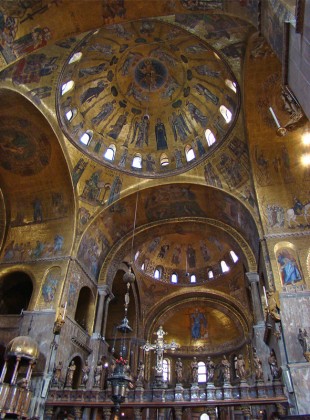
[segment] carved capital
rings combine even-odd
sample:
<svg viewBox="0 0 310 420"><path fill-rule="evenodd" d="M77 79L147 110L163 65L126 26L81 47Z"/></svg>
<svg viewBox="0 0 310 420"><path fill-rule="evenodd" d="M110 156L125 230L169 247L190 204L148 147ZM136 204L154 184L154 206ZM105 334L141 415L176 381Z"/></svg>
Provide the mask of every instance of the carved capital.
<svg viewBox="0 0 310 420"><path fill-rule="evenodd" d="M98 293L100 296L104 295L102 296L107 296L110 292L110 287L107 285L101 285L103 286L98 286Z"/></svg>
<svg viewBox="0 0 310 420"><path fill-rule="evenodd" d="M246 276L250 284L254 283L258 283L259 281L259 274L255 272L248 272L247 271Z"/></svg>

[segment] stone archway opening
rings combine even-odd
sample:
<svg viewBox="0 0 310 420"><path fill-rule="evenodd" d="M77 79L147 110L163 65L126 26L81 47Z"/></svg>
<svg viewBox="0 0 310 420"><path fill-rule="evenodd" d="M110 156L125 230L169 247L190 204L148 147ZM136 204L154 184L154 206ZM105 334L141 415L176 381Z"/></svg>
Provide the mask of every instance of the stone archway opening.
<svg viewBox="0 0 310 420"><path fill-rule="evenodd" d="M80 291L77 305L75 315L75 320L84 330L89 331L90 331L90 323L91 311L93 302L93 298L92 293L89 287L85 286L83 287L82 287Z"/></svg>
<svg viewBox="0 0 310 420"><path fill-rule="evenodd" d="M29 275L21 271L15 271L4 275L0 281L0 315L20 314L22 310L27 310L30 302L33 290L33 284L31 279Z"/></svg>

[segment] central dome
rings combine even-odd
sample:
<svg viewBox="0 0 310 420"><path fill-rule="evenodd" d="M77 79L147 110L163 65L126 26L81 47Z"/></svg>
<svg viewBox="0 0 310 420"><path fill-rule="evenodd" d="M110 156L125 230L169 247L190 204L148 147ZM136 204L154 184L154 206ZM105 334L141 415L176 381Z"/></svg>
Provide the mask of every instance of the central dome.
<svg viewBox="0 0 310 420"><path fill-rule="evenodd" d="M234 123L239 106L239 95L236 81L229 67L205 41L174 25L158 21L138 21L101 29L85 37L73 52L63 70L58 89L58 114L61 126L67 137L94 160L127 173L150 178L184 172L203 160L226 138Z"/></svg>

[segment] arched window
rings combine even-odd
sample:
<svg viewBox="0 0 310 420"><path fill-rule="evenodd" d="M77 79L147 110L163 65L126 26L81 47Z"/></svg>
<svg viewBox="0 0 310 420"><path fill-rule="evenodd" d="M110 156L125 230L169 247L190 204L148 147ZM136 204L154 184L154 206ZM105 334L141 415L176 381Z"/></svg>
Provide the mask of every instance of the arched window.
<svg viewBox="0 0 310 420"><path fill-rule="evenodd" d="M214 277L214 273L212 269L209 269L208 272L208 277L209 279L213 279Z"/></svg>
<svg viewBox="0 0 310 420"><path fill-rule="evenodd" d="M221 269L223 273L227 272L229 271L229 267L228 266L224 260L222 260L220 264L221 264Z"/></svg>
<svg viewBox="0 0 310 420"><path fill-rule="evenodd" d="M196 277L193 273L190 277L190 283L196 283Z"/></svg>
<svg viewBox="0 0 310 420"><path fill-rule="evenodd" d="M216 142L216 139L214 135L210 129L207 129L205 132L205 136L209 147Z"/></svg>
<svg viewBox="0 0 310 420"><path fill-rule="evenodd" d="M135 262L137 260L140 254L140 251L138 250L135 255L134 258Z"/></svg>
<svg viewBox="0 0 310 420"><path fill-rule="evenodd" d="M93 136L93 134L92 130L88 130L82 134L80 138L81 143L82 143L87 146L89 145L91 140Z"/></svg>
<svg viewBox="0 0 310 420"><path fill-rule="evenodd" d="M113 161L115 158L116 148L114 144L111 144L107 149L104 155L104 157L108 160Z"/></svg>
<svg viewBox="0 0 310 420"><path fill-rule="evenodd" d="M61 94L62 96L73 88L75 84L73 80L71 80L67 82L62 85L61 90Z"/></svg>
<svg viewBox="0 0 310 420"><path fill-rule="evenodd" d="M160 271L157 267L154 272L154 277L155 279L159 279L160 277Z"/></svg>
<svg viewBox="0 0 310 420"><path fill-rule="evenodd" d="M204 362L198 362L198 383L206 382L206 366Z"/></svg>
<svg viewBox="0 0 310 420"><path fill-rule="evenodd" d="M204 413L200 416L200 420L209 420L210 418L208 414Z"/></svg>
<svg viewBox="0 0 310 420"><path fill-rule="evenodd" d="M230 251L230 255L234 263L236 263L238 260L239 259L235 252L232 250Z"/></svg>
<svg viewBox="0 0 310 420"><path fill-rule="evenodd" d="M232 91L236 93L237 92L237 88L236 83L231 81L232 80L227 79L226 78L225 83Z"/></svg>
<svg viewBox="0 0 310 420"><path fill-rule="evenodd" d="M163 360L163 381L165 382L169 382L170 380L170 376L171 372L170 365L171 367L170 360L166 358L164 359Z"/></svg>
<svg viewBox="0 0 310 420"><path fill-rule="evenodd" d="M229 110L223 105L220 106L220 111L222 115L226 122L227 123L229 123L230 122L232 118L232 114L230 110Z"/></svg>
<svg viewBox="0 0 310 420"><path fill-rule="evenodd" d="M141 169L142 167L142 158L140 154L136 154L133 159L132 163L132 167L134 168Z"/></svg>
<svg viewBox="0 0 310 420"><path fill-rule="evenodd" d="M144 262L141 266L141 270L144 271L145 269L145 264Z"/></svg>
<svg viewBox="0 0 310 420"><path fill-rule="evenodd" d="M169 165L169 159L166 153L163 153L160 157L160 165L164 167L165 166Z"/></svg>
<svg viewBox="0 0 310 420"><path fill-rule="evenodd" d="M195 154L193 149L190 145L186 145L185 150L185 154L187 162L189 162L195 159Z"/></svg>
<svg viewBox="0 0 310 420"><path fill-rule="evenodd" d="M75 62L80 61L80 58L81 60L83 54L81 53L83 52L77 52L73 54L68 63L69 64L71 64Z"/></svg>
<svg viewBox="0 0 310 420"><path fill-rule="evenodd" d="M75 108L68 110L65 115L67 120L70 121L72 121L77 114L77 109Z"/></svg>
<svg viewBox="0 0 310 420"><path fill-rule="evenodd" d="M176 273L172 273L171 278L171 283L178 283L178 277Z"/></svg>
<svg viewBox="0 0 310 420"><path fill-rule="evenodd" d="M216 59L220 60L220 59L219 55L215 52L213 52L214 55Z"/></svg>

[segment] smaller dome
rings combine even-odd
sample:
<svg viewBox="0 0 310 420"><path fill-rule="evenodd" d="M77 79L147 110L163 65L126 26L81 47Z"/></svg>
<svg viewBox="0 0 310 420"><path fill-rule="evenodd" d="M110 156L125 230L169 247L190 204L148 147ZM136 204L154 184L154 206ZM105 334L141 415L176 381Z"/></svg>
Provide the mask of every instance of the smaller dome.
<svg viewBox="0 0 310 420"><path fill-rule="evenodd" d="M39 348L37 342L33 339L27 336L19 336L11 340L7 346L6 351L6 356L18 356L30 359L37 359L39 355Z"/></svg>

